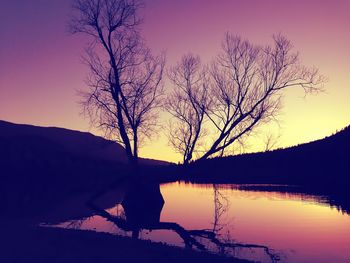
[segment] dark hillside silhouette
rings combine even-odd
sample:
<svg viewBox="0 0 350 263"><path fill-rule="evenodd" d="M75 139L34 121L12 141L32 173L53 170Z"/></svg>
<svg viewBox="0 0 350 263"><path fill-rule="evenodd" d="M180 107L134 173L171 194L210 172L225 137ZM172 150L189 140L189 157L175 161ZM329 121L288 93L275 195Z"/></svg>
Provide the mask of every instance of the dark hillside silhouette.
<svg viewBox="0 0 350 263"><path fill-rule="evenodd" d="M40 155L40 150L45 150L53 151L54 149L71 154L107 161L126 163L127 159L126 155L122 146L113 141L107 140L101 137L95 136L90 133L71 130L62 128L52 127L41 127L23 124L16 124L0 120L0 139L16 144L16 140L19 145L27 146L34 151L39 150L35 153ZM141 158L141 164L157 165L160 164L167 164L167 162ZM16 148L16 154L21 154L21 149ZM38 143L41 139L42 143ZM37 144L33 142L37 140Z"/></svg>
<svg viewBox="0 0 350 263"><path fill-rule="evenodd" d="M350 181L350 125L342 130L331 136L315 141L284 149L257 153L245 154L220 158L215 158L205 161L193 163L188 172L192 175L190 180L213 182L213 180L217 182L260 183L296 184L327 188L347 188Z"/></svg>

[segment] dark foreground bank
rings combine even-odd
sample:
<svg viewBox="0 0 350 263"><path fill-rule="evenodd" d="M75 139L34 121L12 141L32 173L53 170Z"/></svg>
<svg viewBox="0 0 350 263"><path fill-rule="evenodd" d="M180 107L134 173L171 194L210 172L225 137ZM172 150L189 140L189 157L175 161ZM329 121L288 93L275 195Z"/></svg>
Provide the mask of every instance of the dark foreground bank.
<svg viewBox="0 0 350 263"><path fill-rule="evenodd" d="M203 263L210 262L249 262L249 261L230 258L202 252L198 252L165 245L164 244L141 240L136 240L104 233L99 233L91 231L71 230L46 227L31 227L23 225L20 221L13 221L11 222L1 221L1 234L0 239L1 247L0 262L9 263L71 263L82 262L86 263L115 262L150 262L154 263L161 262L199 262Z"/></svg>

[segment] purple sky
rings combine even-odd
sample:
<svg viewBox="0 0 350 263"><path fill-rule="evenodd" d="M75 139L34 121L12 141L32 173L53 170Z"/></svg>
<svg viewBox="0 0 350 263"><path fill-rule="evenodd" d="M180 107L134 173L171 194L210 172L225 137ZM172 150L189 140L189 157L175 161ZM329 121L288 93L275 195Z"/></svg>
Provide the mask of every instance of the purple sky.
<svg viewBox="0 0 350 263"><path fill-rule="evenodd" d="M143 33L150 47L156 52L167 50L167 65L173 64L185 53L190 51L201 55L204 60L209 60L218 52L222 38L227 31L238 34L256 43L262 44L270 42L273 33L283 33L294 43L295 49L299 51L304 64L317 67L330 79L326 86L327 93L305 98L299 92L288 92L284 101L284 107L281 118L281 146L291 145L323 137L350 123L350 89L349 85L350 69L350 0L311 0L305 1L253 0L146 0L146 7L142 12L144 18ZM21 123L49 126L58 126L85 131L89 129L88 120L79 115L80 110L76 90L84 88L84 79L88 70L79 60L86 42L83 37L74 36L67 34L66 25L70 15L71 0L1 0L0 8L0 119ZM163 159L179 160L168 146L164 134L154 143L149 143L141 152L144 156ZM95 133L99 132L91 129Z"/></svg>

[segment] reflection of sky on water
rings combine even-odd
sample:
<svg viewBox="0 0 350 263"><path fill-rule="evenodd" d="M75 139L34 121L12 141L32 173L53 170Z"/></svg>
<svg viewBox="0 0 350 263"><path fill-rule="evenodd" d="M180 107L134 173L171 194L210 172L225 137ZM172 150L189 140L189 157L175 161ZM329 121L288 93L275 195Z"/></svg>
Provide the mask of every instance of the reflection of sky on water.
<svg viewBox="0 0 350 263"><path fill-rule="evenodd" d="M264 186L263 191L247 186L244 190L240 190L235 186L218 187L173 183L161 186L161 190L165 203L161 215L161 222L176 222L188 230L197 229L217 229L221 240L245 243L265 245L279 252L282 258L282 262L350 262L350 216L326 204L327 198L295 193L267 191L268 187ZM112 223L99 216L93 216L76 224L79 229L89 229L123 235L131 236L131 234L119 229ZM156 230L152 231L144 230L140 234L140 238L176 245L183 246L183 241L176 233L166 230ZM223 253L228 253L241 257L269 262L269 260L261 250L238 249L234 250L227 249ZM107 211L112 214L125 217L122 205L117 205ZM207 244L209 249L217 252L216 246L203 240ZM72 227L66 223L62 226Z"/></svg>

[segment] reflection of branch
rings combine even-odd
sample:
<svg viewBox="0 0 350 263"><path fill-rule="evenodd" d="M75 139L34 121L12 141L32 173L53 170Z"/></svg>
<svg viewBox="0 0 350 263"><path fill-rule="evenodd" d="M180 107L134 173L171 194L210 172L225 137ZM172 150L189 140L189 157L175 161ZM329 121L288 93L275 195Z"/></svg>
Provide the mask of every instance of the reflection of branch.
<svg viewBox="0 0 350 263"><path fill-rule="evenodd" d="M98 215L113 223L125 231L132 231L132 235L134 238L138 238L139 231L142 229L153 230L171 230L175 232L182 238L184 242L186 247L190 248L195 247L200 250L205 251L207 250L206 246L197 240L196 238L203 238L213 243L222 249L227 248L238 248L263 249L273 262L277 261L281 258L278 255L273 253L273 251L266 246L251 244L245 244L229 242L222 242L216 237L216 233L214 231L206 230L187 230L180 225L176 223L172 222L160 222L147 224L137 225L131 224L125 219L119 216L112 215L105 210L98 207L94 204L91 201L86 204Z"/></svg>
<svg viewBox="0 0 350 263"><path fill-rule="evenodd" d="M213 184L214 194L214 213L213 232L215 232L215 233L221 230L222 228L222 224L220 224L220 220L222 216L227 210L228 204L228 200L219 190L217 186L218 185Z"/></svg>
<svg viewBox="0 0 350 263"><path fill-rule="evenodd" d="M68 224L66 226L67 228L80 229L83 223L87 220L89 220L89 218L85 218L80 220L75 220L68 222Z"/></svg>
<svg viewBox="0 0 350 263"><path fill-rule="evenodd" d="M221 248L248 248L252 249L256 248L263 249L273 262L277 261L281 260L280 259L279 255L275 254L271 249L266 246L253 244L247 244L228 242L221 242L216 236L216 234L210 231L194 230L189 230L190 233L200 237L205 238L207 239Z"/></svg>

